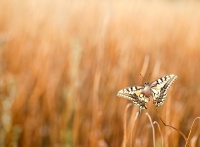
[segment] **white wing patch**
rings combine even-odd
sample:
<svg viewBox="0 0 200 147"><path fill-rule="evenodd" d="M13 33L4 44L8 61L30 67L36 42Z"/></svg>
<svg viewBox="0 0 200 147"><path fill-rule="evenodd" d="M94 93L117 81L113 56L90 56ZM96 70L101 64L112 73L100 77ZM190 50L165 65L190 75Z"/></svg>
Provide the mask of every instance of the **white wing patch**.
<svg viewBox="0 0 200 147"><path fill-rule="evenodd" d="M144 88L147 89L143 86L134 86L125 88L119 91L118 92L117 96L124 98L125 98L132 101L133 103L139 107L139 112L141 112L141 109L147 109L146 103L149 102L149 97L152 96L153 98L154 103L157 107L161 105L162 105L165 100L167 96L167 92L170 87L177 78L177 76L172 74L160 78L153 82L149 85L147 86L150 86L151 95L150 96L143 92L144 90L145 92Z"/></svg>
<svg viewBox="0 0 200 147"><path fill-rule="evenodd" d="M133 103L139 107L139 111L141 111L141 109L147 109L146 104L149 100L149 98L145 97L145 95L141 93L141 89L145 89L144 88L143 86L135 86L131 87L128 87L119 91L117 95L118 96L124 98L125 98L132 101Z"/></svg>
<svg viewBox="0 0 200 147"><path fill-rule="evenodd" d="M167 75L167 76L160 78L152 83L151 86L152 95L154 100L155 105L158 106L162 105L165 100L167 96L167 92L170 87L177 78L177 76L175 75Z"/></svg>

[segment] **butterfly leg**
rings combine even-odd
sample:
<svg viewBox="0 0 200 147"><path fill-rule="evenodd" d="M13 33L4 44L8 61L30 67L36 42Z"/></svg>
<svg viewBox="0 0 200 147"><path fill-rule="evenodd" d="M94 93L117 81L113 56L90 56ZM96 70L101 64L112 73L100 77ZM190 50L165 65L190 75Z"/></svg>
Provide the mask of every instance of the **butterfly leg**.
<svg viewBox="0 0 200 147"><path fill-rule="evenodd" d="M138 109L139 107L139 115L141 113L141 109L142 109L139 105Z"/></svg>
<svg viewBox="0 0 200 147"><path fill-rule="evenodd" d="M139 112L140 114L142 109L147 109L146 103L147 102L143 101L141 102L140 102L138 106L139 106Z"/></svg>
<svg viewBox="0 0 200 147"><path fill-rule="evenodd" d="M164 100L165 99L157 99L155 102L156 107L157 107L163 104Z"/></svg>

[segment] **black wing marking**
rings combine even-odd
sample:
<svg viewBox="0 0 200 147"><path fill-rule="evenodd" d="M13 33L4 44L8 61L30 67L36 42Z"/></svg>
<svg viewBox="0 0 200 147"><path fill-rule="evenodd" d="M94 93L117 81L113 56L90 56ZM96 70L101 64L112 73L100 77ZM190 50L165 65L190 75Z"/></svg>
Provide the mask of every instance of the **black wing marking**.
<svg viewBox="0 0 200 147"><path fill-rule="evenodd" d="M168 90L176 79L177 79L177 76L175 75L167 75L167 76L159 78L159 79L155 81L151 84L151 88L152 94L155 104L157 107L163 104L167 96L167 92Z"/></svg>
<svg viewBox="0 0 200 147"><path fill-rule="evenodd" d="M139 111L140 113L141 109L147 109L146 104L149 100L149 98L147 98L144 96L145 95L141 93L141 89L145 89L144 88L143 86L131 86L133 87L128 87L123 89L119 91L118 92L117 96L124 98L125 98L132 101L133 103L139 107Z"/></svg>

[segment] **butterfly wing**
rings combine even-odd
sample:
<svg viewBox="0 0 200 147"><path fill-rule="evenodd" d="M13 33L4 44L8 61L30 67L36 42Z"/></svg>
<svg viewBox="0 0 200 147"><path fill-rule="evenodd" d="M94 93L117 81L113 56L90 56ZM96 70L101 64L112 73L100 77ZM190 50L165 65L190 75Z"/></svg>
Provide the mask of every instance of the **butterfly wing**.
<svg viewBox="0 0 200 147"><path fill-rule="evenodd" d="M129 100L133 101L133 103L137 105L139 107L139 111L140 113L141 109L147 109L146 105L145 105L149 100L149 98L147 98L144 96L145 95L141 93L141 89L145 89L144 88L143 86L131 86L133 87L128 87L123 89L119 91L118 92L117 96L128 99Z"/></svg>
<svg viewBox="0 0 200 147"><path fill-rule="evenodd" d="M167 92L170 87L176 79L177 77L178 76L174 75L170 74L172 75L168 75L160 78L152 83L151 84L151 88L152 94L154 101L154 102L157 107L161 105L162 105L165 100L167 96Z"/></svg>

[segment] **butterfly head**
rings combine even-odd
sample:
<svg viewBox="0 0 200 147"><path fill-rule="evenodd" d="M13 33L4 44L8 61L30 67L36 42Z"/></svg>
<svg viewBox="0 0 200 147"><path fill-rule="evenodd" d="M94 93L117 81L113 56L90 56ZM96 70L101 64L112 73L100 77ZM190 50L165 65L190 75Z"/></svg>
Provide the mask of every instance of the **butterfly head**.
<svg viewBox="0 0 200 147"><path fill-rule="evenodd" d="M149 82L145 82L144 85L145 86L150 86Z"/></svg>

